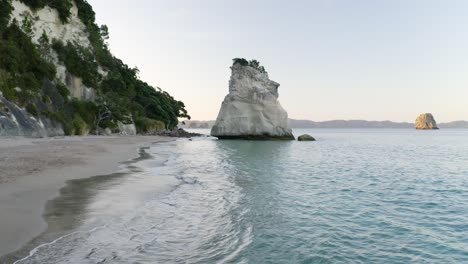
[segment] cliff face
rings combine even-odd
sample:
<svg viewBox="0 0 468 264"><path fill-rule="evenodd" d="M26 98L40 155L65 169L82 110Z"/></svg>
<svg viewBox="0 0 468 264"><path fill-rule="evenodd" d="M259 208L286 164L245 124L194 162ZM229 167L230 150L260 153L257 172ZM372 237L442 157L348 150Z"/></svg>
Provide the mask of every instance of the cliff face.
<svg viewBox="0 0 468 264"><path fill-rule="evenodd" d="M32 42L37 45L41 45L40 40L41 36L45 33L48 37L48 44L51 45L54 39L59 40L65 43L76 43L86 49L92 49L89 39L89 34L86 27L78 16L78 9L76 5L73 1L70 10L70 16L67 22L63 23L60 18L58 11L48 6L38 10L33 10L22 2L14 0L12 2L13 9L11 17L11 21L15 20L21 23L26 20L32 20L31 34L30 32ZM96 92L93 88L85 86L81 78L75 76L68 71L66 67L58 58L57 53L53 50L48 50L49 54L44 55L56 66L56 78L68 88L72 97L81 100L94 100L96 97ZM103 77L108 74L99 66L100 73Z"/></svg>
<svg viewBox="0 0 468 264"><path fill-rule="evenodd" d="M131 68L110 53L106 42L109 36L107 25L99 26L95 23L95 14L87 0L65 0L59 1L37 0L7 0L0 3L0 135L15 136L46 136L86 134L90 131L102 131L106 129L125 134L136 134L137 130L142 131L155 122L161 122L170 129L177 125L178 117L188 117L184 104L160 89L156 89L139 79L136 68Z"/></svg>
<svg viewBox="0 0 468 264"><path fill-rule="evenodd" d="M283 109L278 100L278 90L279 84L269 79L268 74L250 66L244 66L236 62L231 68L232 72L231 78L229 82L229 93L225 98L223 102L217 119L211 131L211 135L223 139L237 138L244 139L294 139L291 129L288 126L288 117L287 112Z"/></svg>
<svg viewBox="0 0 468 264"><path fill-rule="evenodd" d="M49 119L45 118L34 117L24 109L19 107L0 96L0 136L19 136L36 137L59 136L63 135L64 133L62 125Z"/></svg>
<svg viewBox="0 0 468 264"><path fill-rule="evenodd" d="M31 23L27 32L33 44L39 46L41 37L44 33L48 36L49 46L53 39L58 39L68 42L76 42L85 47L90 48L89 36L86 31L86 27L78 17L78 10L74 2L70 10L71 15L67 23L64 23L60 20L58 11L47 6L38 10L33 10L21 1L15 0L11 2L12 10L9 24L18 23L22 26L29 21ZM15 102L7 100L0 91L0 136L28 136L37 137L60 136L65 134L62 124L38 113L31 113L24 107L19 106ZM64 65L58 59L57 55L53 50L49 50L47 54L40 54L56 66L56 80L61 83L65 84L71 96L80 100L91 100L95 98L95 90L82 85L81 78L76 77L69 73ZM37 111L42 110L49 110L46 104L38 100L34 100L34 107ZM50 80L44 82L42 89L50 91L55 90L54 84ZM18 86L14 89L20 93L24 88ZM63 102L59 102L55 101L50 103L58 104L63 107Z"/></svg>
<svg viewBox="0 0 468 264"><path fill-rule="evenodd" d="M423 113L425 114L422 114L416 119L415 124L415 128L421 130L425 130L438 129L436 122L432 114L428 113Z"/></svg>

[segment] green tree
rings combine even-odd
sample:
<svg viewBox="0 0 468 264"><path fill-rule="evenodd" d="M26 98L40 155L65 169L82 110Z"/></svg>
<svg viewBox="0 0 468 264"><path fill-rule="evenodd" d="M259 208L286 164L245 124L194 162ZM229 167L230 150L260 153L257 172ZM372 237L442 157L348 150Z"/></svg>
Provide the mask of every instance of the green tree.
<svg viewBox="0 0 468 264"><path fill-rule="evenodd" d="M39 44L39 48L42 56L43 56L43 58L50 62L52 61L51 50L50 40L48 36L44 30L41 36L38 40Z"/></svg>
<svg viewBox="0 0 468 264"><path fill-rule="evenodd" d="M257 69L261 66L260 65L259 61L258 61L254 59L249 61L249 66L253 67L253 68Z"/></svg>
<svg viewBox="0 0 468 264"><path fill-rule="evenodd" d="M62 23L66 23L71 14L70 10L72 6L72 4L71 0L20 0L32 9L35 10L43 8L46 6L48 6L58 11L60 19L61 19Z"/></svg>
<svg viewBox="0 0 468 264"><path fill-rule="evenodd" d="M10 19L12 8L10 1L11 0L0 0L0 34L5 30L10 20Z"/></svg>
<svg viewBox="0 0 468 264"><path fill-rule="evenodd" d="M33 27L33 23L31 18L29 17L31 16L25 16L23 20L21 25L21 29L27 36L32 37L34 34Z"/></svg>
<svg viewBox="0 0 468 264"><path fill-rule="evenodd" d="M108 47L108 42L106 41L108 41L110 37L109 34L109 30L107 25L101 25L100 29L99 27L99 32L102 40L106 47Z"/></svg>
<svg viewBox="0 0 468 264"><path fill-rule="evenodd" d="M233 65L238 64L242 65L243 66L248 66L249 64L249 63L246 59L242 58L234 58L233 61Z"/></svg>
<svg viewBox="0 0 468 264"><path fill-rule="evenodd" d="M238 64L242 65L243 66L249 66L258 70L263 73L267 73L264 67L259 64L261 63L257 60L253 59L249 61L243 58L234 58L233 61L233 65Z"/></svg>

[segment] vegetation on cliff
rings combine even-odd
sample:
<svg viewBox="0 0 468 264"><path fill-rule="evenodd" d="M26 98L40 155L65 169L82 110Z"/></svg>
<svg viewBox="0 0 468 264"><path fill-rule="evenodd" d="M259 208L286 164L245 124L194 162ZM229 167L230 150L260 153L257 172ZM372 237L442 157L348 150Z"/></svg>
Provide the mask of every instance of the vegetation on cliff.
<svg viewBox="0 0 468 264"><path fill-rule="evenodd" d="M17 102L21 105L27 104L32 99L40 95L42 85L44 78L52 80L55 78L56 69L53 64L43 59L38 48L31 42L30 37L21 30L17 23L14 23L0 31L0 90L8 100Z"/></svg>
<svg viewBox="0 0 468 264"><path fill-rule="evenodd" d="M233 61L233 65L238 64L242 65L243 66L249 66L256 69L261 72L263 73L267 73L264 67L260 65L260 63L259 61L254 59L249 61L244 58L234 58Z"/></svg>
<svg viewBox="0 0 468 264"><path fill-rule="evenodd" d="M60 18L63 23L66 23L71 14L70 9L72 6L72 4L70 0L19 0L24 3L32 9L35 10L45 8L43 7L48 6L52 8L57 10Z"/></svg>
<svg viewBox="0 0 468 264"><path fill-rule="evenodd" d="M69 42L65 43L59 39L50 40L44 31L37 45L32 42L28 20L9 22L12 9L11 0L0 0L0 91L6 99L26 108L33 116L43 116L62 123L67 134L85 133L87 131L97 131L98 127L116 129L119 121L125 123L134 122L140 132L150 131L158 127L165 127L171 129L177 125L179 116L189 118L184 103L175 99L168 93L159 88L155 88L144 82L138 77L139 69L130 67L111 54L107 44L109 33L107 26L98 26L95 22L95 14L90 4L85 0L73 0L78 8L78 17L86 26L91 48L84 47L77 43ZM55 51L61 64L65 65L69 73L82 79L84 85L95 89L98 99L86 102L71 98L66 86L55 78L56 68L49 56ZM20 0L34 10L49 6L57 10L62 23L67 23L71 14L72 0ZM103 112L107 113L102 121L97 122Z"/></svg>

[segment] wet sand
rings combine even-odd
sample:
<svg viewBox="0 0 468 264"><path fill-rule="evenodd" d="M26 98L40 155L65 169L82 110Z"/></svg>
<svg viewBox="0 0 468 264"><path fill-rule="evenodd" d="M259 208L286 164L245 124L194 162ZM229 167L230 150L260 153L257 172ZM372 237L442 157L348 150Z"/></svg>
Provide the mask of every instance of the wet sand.
<svg viewBox="0 0 468 264"><path fill-rule="evenodd" d="M42 216L46 202L57 196L67 180L86 178L98 175L105 175L118 171L122 162L138 157L138 149L150 145L155 142L171 141L171 138L157 137L75 137L36 139L26 138L0 138L0 257L17 250L41 233L46 230L47 226Z"/></svg>

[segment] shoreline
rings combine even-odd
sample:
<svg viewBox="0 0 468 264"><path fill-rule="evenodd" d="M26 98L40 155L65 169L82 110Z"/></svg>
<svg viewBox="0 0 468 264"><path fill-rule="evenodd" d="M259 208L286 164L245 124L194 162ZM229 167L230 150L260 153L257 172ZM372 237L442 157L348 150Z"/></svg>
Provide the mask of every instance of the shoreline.
<svg viewBox="0 0 468 264"><path fill-rule="evenodd" d="M46 204L50 200L58 196L61 190L69 180L84 179L99 175L106 175L120 171L126 162L139 157L139 149L149 146L157 142L168 142L176 139L157 136L131 136L127 137L117 136L104 137L100 136L89 136L85 137L43 138L0 138L0 208L2 212L0 220L0 257L10 254L21 248L47 229L47 224L43 216Z"/></svg>

